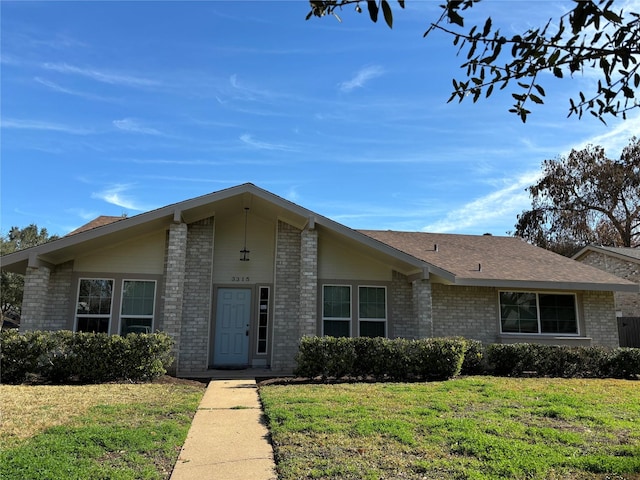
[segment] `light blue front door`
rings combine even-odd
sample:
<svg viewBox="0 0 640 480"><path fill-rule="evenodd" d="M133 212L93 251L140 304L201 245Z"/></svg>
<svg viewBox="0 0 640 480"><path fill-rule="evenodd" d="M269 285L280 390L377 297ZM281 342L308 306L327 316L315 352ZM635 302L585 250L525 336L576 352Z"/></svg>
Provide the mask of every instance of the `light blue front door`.
<svg viewBox="0 0 640 480"><path fill-rule="evenodd" d="M251 289L220 288L218 292L216 315L216 323L214 347L214 366L248 366L249 330L251 315Z"/></svg>

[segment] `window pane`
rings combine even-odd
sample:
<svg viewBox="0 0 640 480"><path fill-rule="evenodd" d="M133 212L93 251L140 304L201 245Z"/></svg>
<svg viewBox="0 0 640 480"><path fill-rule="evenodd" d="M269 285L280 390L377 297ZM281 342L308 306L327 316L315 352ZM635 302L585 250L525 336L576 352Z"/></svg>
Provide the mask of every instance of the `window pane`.
<svg viewBox="0 0 640 480"><path fill-rule="evenodd" d="M155 282L151 281L132 281L124 280L123 287L122 315L141 315L152 316L153 314L155 287Z"/></svg>
<svg viewBox="0 0 640 480"><path fill-rule="evenodd" d="M77 314L100 314L109 315L111 306L113 280L91 279L81 279L80 282L77 309Z"/></svg>
<svg viewBox="0 0 640 480"><path fill-rule="evenodd" d="M323 318L341 318L346 319L351 317L350 286L323 286Z"/></svg>
<svg viewBox="0 0 640 480"><path fill-rule="evenodd" d="M350 321L334 320L324 320L324 336L341 337L350 337Z"/></svg>
<svg viewBox="0 0 640 480"><path fill-rule="evenodd" d="M126 335L132 333L152 333L152 318L145 319L139 318L121 318L121 335L125 336Z"/></svg>
<svg viewBox="0 0 640 480"><path fill-rule="evenodd" d="M375 321L360 321L360 337L386 337L385 327L387 322Z"/></svg>
<svg viewBox="0 0 640 480"><path fill-rule="evenodd" d="M541 324L543 333L565 333L563 334L577 333L577 318L575 308L575 297L571 295L545 294L540 294L539 297Z"/></svg>
<svg viewBox="0 0 640 480"><path fill-rule="evenodd" d="M108 333L109 318L101 317L79 317L78 319L77 332L100 333Z"/></svg>
<svg viewBox="0 0 640 480"><path fill-rule="evenodd" d="M524 292L500 292L501 325L502 332L507 333L538 333L538 327L536 298L536 294Z"/></svg>
<svg viewBox="0 0 640 480"><path fill-rule="evenodd" d="M386 300L385 296L386 290L384 287L359 287L359 318L384 319L386 318Z"/></svg>

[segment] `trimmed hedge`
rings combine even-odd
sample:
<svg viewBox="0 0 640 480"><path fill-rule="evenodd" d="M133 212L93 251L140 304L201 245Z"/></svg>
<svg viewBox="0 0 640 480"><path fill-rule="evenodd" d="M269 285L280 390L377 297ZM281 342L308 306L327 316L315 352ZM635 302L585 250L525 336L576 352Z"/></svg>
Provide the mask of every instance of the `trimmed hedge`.
<svg viewBox="0 0 640 480"><path fill-rule="evenodd" d="M460 338L435 338L418 340L375 338L360 337L355 338L313 337L308 336L301 340L296 360L297 364L294 375L311 378L321 377L323 379L348 377L403 381L432 379L437 380L452 378L460 373L468 342Z"/></svg>
<svg viewBox="0 0 640 480"><path fill-rule="evenodd" d="M149 381L164 374L173 361L170 352L174 341L165 333L145 334L130 334L125 337L98 333L75 333L68 331L32 331L21 334L14 329L0 332L0 381L4 383L19 384L29 380L34 380L45 383L102 383L112 381Z"/></svg>
<svg viewBox="0 0 640 480"><path fill-rule="evenodd" d="M624 348L608 349L601 347L575 347L531 344L522 343L518 344L492 344L487 346L485 352L486 366L488 373L499 376L525 376L579 378L634 378L640 374L640 349L634 348Z"/></svg>
<svg viewBox="0 0 640 480"><path fill-rule="evenodd" d="M404 381L449 379L457 375L479 375L581 378L640 378L640 348L572 347L521 343L515 344L492 344L485 346L479 341L461 338L434 338L418 340L375 338L364 338L303 337L296 358L297 366L293 374L307 378L338 379L342 378Z"/></svg>

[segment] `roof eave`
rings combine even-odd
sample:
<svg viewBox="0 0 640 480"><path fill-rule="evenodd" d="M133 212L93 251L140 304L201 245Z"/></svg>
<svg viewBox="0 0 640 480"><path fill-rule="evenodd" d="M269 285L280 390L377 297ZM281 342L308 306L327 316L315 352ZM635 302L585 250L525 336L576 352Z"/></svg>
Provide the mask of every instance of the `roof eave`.
<svg viewBox="0 0 640 480"><path fill-rule="evenodd" d="M557 281L530 281L526 280L494 279L457 278L455 285L464 286L472 286L502 288L558 290L585 291L610 291L640 293L640 285L631 282L621 283L601 283L579 282Z"/></svg>

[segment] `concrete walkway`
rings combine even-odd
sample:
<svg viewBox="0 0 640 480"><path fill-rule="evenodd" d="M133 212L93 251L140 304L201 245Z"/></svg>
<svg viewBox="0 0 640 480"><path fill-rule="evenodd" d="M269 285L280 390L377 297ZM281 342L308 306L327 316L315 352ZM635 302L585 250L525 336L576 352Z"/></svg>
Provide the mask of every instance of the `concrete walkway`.
<svg viewBox="0 0 640 480"><path fill-rule="evenodd" d="M214 380L210 382L195 415L186 440L173 471L171 480L276 480L274 458L268 430L264 423L255 380L251 379L241 380Z"/></svg>

